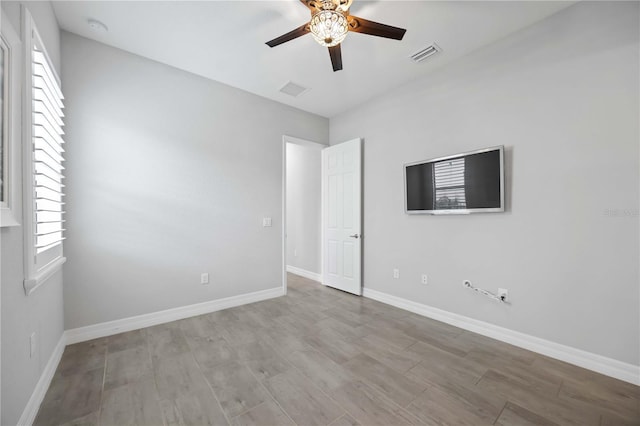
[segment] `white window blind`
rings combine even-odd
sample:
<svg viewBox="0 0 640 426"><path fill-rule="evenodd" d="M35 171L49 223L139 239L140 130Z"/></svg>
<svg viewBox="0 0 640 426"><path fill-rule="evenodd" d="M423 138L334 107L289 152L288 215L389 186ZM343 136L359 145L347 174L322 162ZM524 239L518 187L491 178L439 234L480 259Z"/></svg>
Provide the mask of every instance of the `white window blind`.
<svg viewBox="0 0 640 426"><path fill-rule="evenodd" d="M465 185L465 158L457 158L459 159L447 160L435 163L434 168L434 178L436 205L438 209L461 209L466 208Z"/></svg>
<svg viewBox="0 0 640 426"><path fill-rule="evenodd" d="M32 50L32 107L33 177L34 188L33 199L34 241L37 255L60 244L64 239L63 217L64 211L64 186L62 182L64 177L63 120L63 96L54 73L44 53L34 44Z"/></svg>
<svg viewBox="0 0 640 426"><path fill-rule="evenodd" d="M24 55L25 59L23 92L24 120L23 166L24 238L24 262L25 272L24 285L25 293L29 295L55 275L66 261L63 251L64 229L64 165L63 97L60 87L60 80L50 60L32 17L27 7L23 6Z"/></svg>

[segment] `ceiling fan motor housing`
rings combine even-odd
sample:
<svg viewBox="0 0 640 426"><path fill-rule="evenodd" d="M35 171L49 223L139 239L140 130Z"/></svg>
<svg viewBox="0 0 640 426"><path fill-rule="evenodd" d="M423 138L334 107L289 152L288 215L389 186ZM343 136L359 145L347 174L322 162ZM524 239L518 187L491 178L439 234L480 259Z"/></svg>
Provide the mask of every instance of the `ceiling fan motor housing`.
<svg viewBox="0 0 640 426"><path fill-rule="evenodd" d="M317 42L322 45L328 47L332 47L341 43L345 38L349 30L347 19L343 13L335 10L330 10L326 9L314 14L310 22L310 31Z"/></svg>

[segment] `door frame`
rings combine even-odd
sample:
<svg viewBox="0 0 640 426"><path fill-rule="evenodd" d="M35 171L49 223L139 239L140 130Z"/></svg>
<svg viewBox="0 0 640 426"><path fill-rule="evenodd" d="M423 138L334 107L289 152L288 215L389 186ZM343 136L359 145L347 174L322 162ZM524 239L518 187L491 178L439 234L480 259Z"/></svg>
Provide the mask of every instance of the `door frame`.
<svg viewBox="0 0 640 426"><path fill-rule="evenodd" d="M287 164L286 147L288 143L314 148L320 151L329 146L324 144L286 135L283 135L282 140L282 228L281 236L282 242L282 281L283 295L287 295L287 243L286 232L287 228L286 215L286 208L287 204L286 193L286 172ZM321 236L321 252L320 263L321 269L319 273L322 282L322 276L324 261L324 248L322 224L323 222L323 211L321 211L320 222ZM321 188L321 205L324 191L324 181ZM319 171L322 175L322 170Z"/></svg>

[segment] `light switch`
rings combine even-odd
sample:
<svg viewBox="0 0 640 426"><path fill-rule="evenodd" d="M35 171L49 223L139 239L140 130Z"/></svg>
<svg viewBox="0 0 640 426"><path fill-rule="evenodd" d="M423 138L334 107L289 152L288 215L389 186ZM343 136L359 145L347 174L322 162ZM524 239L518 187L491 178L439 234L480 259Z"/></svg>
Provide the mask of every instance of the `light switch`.
<svg viewBox="0 0 640 426"><path fill-rule="evenodd" d="M271 227L272 225L272 218L268 217L264 217L266 218L263 218L263 227Z"/></svg>

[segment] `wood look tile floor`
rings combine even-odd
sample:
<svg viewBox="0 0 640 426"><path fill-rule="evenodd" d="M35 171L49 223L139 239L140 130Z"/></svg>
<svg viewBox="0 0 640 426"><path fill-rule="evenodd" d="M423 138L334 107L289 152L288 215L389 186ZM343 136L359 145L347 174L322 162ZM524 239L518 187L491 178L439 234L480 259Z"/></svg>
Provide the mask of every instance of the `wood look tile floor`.
<svg viewBox="0 0 640 426"><path fill-rule="evenodd" d="M308 425L603 425L640 425L640 391L638 387L389 306L334 290L290 273L287 296L79 344L68 346L35 421L36 425Z"/></svg>

